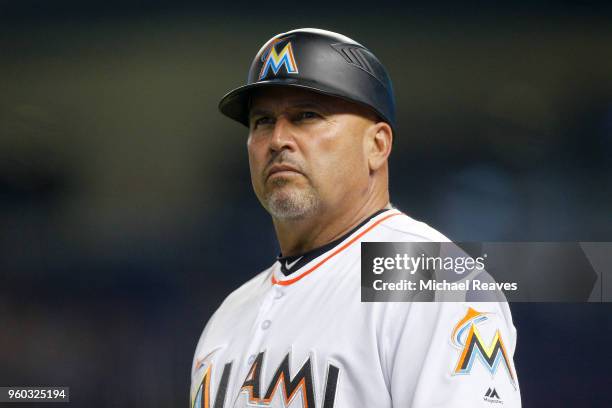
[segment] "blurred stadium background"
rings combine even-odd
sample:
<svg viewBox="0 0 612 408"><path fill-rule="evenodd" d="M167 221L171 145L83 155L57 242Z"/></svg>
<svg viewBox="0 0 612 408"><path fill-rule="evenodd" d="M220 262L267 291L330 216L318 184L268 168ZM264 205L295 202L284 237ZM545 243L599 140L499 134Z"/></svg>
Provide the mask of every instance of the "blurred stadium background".
<svg viewBox="0 0 612 408"><path fill-rule="evenodd" d="M455 240L520 241L612 241L612 7L596 2L483 2L391 5L383 2L355 2L349 7L320 1L273 4L238 1L213 5L186 1L28 1L0 3L0 385L69 385L73 407L187 407L190 363L197 339L208 317L230 291L272 262L278 251L269 219L252 194L245 151L246 130L218 114L216 104L225 92L244 81L250 61L263 42L278 31L311 26L342 32L372 48L387 66L396 87L400 122L391 162L392 202L413 217L426 221ZM558 406L611 407L612 304L512 304L519 335L516 360L525 407Z"/></svg>

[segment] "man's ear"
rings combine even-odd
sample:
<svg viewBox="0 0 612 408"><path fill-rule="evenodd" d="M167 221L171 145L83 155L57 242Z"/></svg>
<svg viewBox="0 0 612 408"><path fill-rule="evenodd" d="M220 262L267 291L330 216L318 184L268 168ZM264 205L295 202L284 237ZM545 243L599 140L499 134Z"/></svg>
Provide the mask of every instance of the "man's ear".
<svg viewBox="0 0 612 408"><path fill-rule="evenodd" d="M376 171L386 163L391 151L393 136L393 132L389 124L385 122L375 122L369 130L367 136L367 155L370 172Z"/></svg>

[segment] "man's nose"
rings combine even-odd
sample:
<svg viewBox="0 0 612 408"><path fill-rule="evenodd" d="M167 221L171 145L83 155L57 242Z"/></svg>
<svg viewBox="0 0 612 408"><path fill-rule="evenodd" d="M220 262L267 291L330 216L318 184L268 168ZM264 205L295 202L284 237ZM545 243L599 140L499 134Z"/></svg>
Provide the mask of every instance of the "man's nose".
<svg viewBox="0 0 612 408"><path fill-rule="evenodd" d="M286 149L295 150L295 141L293 132L293 128L290 120L283 115L281 115L276 118L272 135L270 142L270 150L277 152Z"/></svg>

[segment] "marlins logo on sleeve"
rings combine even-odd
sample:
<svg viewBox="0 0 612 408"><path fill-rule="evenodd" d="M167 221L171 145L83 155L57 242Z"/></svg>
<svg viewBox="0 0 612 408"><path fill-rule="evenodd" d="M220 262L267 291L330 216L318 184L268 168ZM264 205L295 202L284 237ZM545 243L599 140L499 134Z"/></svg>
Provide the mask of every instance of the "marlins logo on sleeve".
<svg viewBox="0 0 612 408"><path fill-rule="evenodd" d="M515 374L512 367L511 360L499 329L496 329L491 340L487 342L477 327L488 320L490 313L480 312L469 306L467 313L457 324L452 332L451 341L461 351L455 367L453 371L453 375L464 375L471 374L475 364L481 364L493 377L501 366L501 370L505 371L515 389L517 387Z"/></svg>

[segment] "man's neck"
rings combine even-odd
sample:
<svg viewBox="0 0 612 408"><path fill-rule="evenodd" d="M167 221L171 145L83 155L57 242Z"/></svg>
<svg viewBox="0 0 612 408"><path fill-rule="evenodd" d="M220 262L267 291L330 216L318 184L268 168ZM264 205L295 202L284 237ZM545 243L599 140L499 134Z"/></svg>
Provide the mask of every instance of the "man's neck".
<svg viewBox="0 0 612 408"><path fill-rule="evenodd" d="M344 235L366 218L377 211L389 205L388 195L380 199L369 200L357 207L353 205L348 208L322 209L321 213L297 220L273 220L282 256L292 256L302 254L331 242Z"/></svg>

